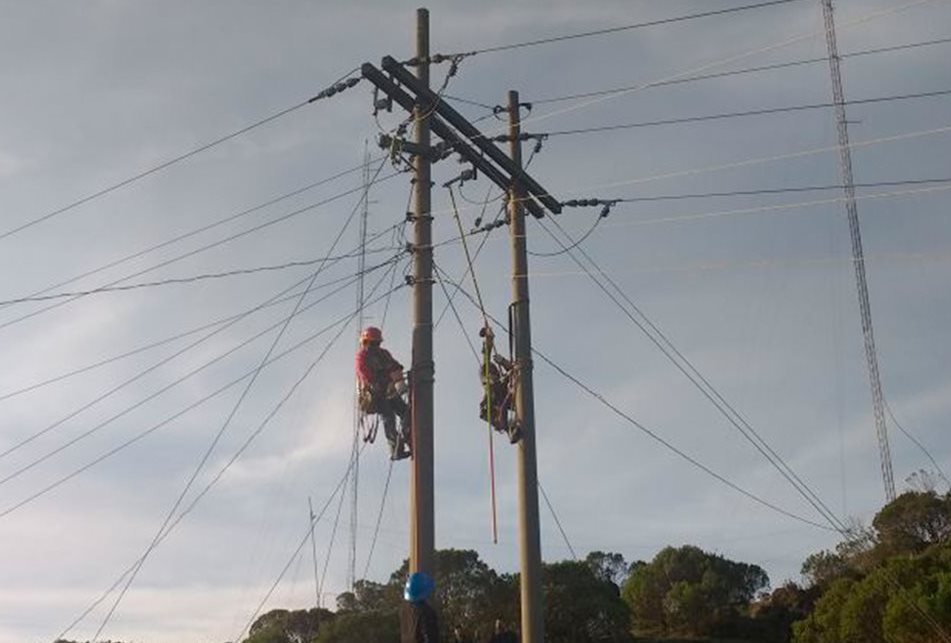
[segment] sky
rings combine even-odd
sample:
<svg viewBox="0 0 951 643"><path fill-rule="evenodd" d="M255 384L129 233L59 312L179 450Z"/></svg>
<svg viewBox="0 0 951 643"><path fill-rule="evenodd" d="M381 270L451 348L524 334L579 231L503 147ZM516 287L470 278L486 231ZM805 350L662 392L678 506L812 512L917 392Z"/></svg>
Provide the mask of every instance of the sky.
<svg viewBox="0 0 951 643"><path fill-rule="evenodd" d="M261 609L311 607L316 601L314 551L324 606L347 588L352 496L333 493L347 472L354 430L352 357L357 337L357 256L365 152L378 179L369 192L365 322L383 326L388 348L409 363L411 291L398 287L408 264L399 247L411 178L380 159L375 136L401 124L399 109L373 119L368 82L309 105L19 231L39 218L306 100L366 61L413 55L415 2L17 2L0 2L0 348L0 643L92 638L117 593L77 621L147 551L152 550L99 637L152 643L233 641ZM835 190L618 203L581 247L842 521L869 521L884 499L844 204ZM470 56L447 83L447 100L489 134L506 126L491 113L512 88L533 105L522 130L542 133L816 103L831 99L828 65L817 63L646 88L649 83L825 56L820 2L804 0L738 13ZM837 542L838 535L764 507L679 457L538 359L535 380L539 477L568 539L542 504L541 546L546 562L603 549L647 561L665 546L689 544L765 568L774 586L798 577L803 558ZM643 427L757 498L816 523L824 521L567 255L530 256L532 334L537 349ZM531 164L532 175L557 198L619 199L839 184L834 113L824 109L548 137ZM858 188L858 204L883 390L893 415L948 472L951 466L950 224L947 182ZM481 314L461 294L436 328L436 546L474 549L499 572L517 570L515 449L495 440L499 538L492 543L486 427L478 419L477 361L464 338L477 341ZM736 0L523 1L430 4L432 51L457 53L737 6ZM855 179L858 184L951 178L946 96L849 105ZM408 548L408 466L397 462L383 503L389 463L382 438L361 453L357 489L356 574L384 582ZM844 54L951 37L951 5L945 1L838 0L838 48ZM951 89L947 43L845 58L841 64L846 97L851 101ZM466 266L444 183L465 168L449 158L434 167L435 263L458 281ZM490 234L474 263L488 313L504 320L510 295L510 258L505 227ZM918 470L935 468L891 420L888 433L897 487ZM482 177L456 190L465 227L483 211L491 219L502 202ZM574 239L589 231L599 211L566 208L556 221ZM556 252L553 222L528 221L528 246L535 254ZM187 281L46 301L9 302L20 298L166 280ZM552 102L545 99L626 86L640 87L625 93ZM322 257L336 256L312 282L319 289L299 297ZM194 276L275 266L283 268L189 281ZM309 542L308 499L322 515ZM152 548L167 515L175 528ZM445 308L445 294L435 286L435 315ZM437 87L448 69L445 63L431 70ZM235 381L278 355L257 377Z"/></svg>

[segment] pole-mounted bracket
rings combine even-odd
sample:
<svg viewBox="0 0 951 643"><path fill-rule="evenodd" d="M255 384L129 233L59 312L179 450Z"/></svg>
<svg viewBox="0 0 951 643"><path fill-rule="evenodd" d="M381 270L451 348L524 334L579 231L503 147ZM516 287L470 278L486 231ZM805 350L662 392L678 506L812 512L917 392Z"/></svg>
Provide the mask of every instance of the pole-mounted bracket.
<svg viewBox="0 0 951 643"><path fill-rule="evenodd" d="M399 85L369 62L361 66L361 75L410 113L420 103L432 112L427 116L431 130L463 158L504 191L508 191L515 183L520 185L532 196L523 202L526 209L537 218L544 218L545 208L556 214L561 213L561 204L520 168L516 168L510 159L470 123L429 90L421 86L413 75L408 73L391 56L383 60L383 65L403 87ZM464 140L453 128L457 128L471 143ZM419 99L410 96L405 89L412 91ZM447 107L450 111L451 118L443 113ZM439 116L446 118L453 127L446 124Z"/></svg>
<svg viewBox="0 0 951 643"><path fill-rule="evenodd" d="M382 149L390 151L391 155L395 155L404 152L414 156L421 156L434 163L444 159L453 153L452 147L444 142L440 142L434 146L424 147L411 141L381 133L378 138L377 144Z"/></svg>

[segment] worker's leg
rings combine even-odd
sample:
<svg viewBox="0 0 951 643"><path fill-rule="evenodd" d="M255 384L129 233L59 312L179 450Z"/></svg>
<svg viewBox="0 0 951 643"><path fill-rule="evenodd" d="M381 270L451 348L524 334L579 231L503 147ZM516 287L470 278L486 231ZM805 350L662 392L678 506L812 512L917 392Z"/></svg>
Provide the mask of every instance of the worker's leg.
<svg viewBox="0 0 951 643"><path fill-rule="evenodd" d="M409 416L409 408L404 399L400 396L395 396L388 399L389 405L394 415L398 417L400 421L400 429L398 434L400 439L400 449L404 457L411 455L411 420Z"/></svg>

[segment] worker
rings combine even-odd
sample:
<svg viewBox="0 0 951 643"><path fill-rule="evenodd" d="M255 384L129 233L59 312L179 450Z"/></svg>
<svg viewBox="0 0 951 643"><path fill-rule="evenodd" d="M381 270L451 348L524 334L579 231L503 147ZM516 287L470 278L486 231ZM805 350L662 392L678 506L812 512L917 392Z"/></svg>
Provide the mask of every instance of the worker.
<svg viewBox="0 0 951 643"><path fill-rule="evenodd" d="M519 441L521 433L517 419L511 417L514 387L512 362L495 352L494 343L494 335L490 327L486 326L480 330L480 335L483 339L483 363L480 369L480 377L484 391L480 406L480 418L489 422L495 430L507 434L512 444Z"/></svg>
<svg viewBox="0 0 951 643"><path fill-rule="evenodd" d="M431 576L422 572L414 572L408 576L404 589L404 597L405 601L401 606L399 616L400 623L401 643L438 643L439 637L436 613L426 600L435 588L435 583Z"/></svg>
<svg viewBox="0 0 951 643"><path fill-rule="evenodd" d="M376 414L382 419L385 435L390 447L391 460L399 460L411 456L408 406L402 396L405 389L403 366L385 349L381 345L383 340L382 331L378 327L369 326L362 331L360 337L360 348L356 356L356 369L359 387L358 399L361 411L368 414Z"/></svg>

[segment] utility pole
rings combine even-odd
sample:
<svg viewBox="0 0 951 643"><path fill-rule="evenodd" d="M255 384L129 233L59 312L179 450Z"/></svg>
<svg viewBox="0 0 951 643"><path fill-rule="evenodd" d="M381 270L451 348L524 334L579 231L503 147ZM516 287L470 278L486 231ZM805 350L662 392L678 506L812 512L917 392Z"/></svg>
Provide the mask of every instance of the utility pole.
<svg viewBox="0 0 951 643"><path fill-rule="evenodd" d="M508 196L508 210L513 266L513 300L511 317L513 326L516 386L515 397L516 416L521 424L521 438L518 445L519 540L520 568L521 643L544 643L544 628L538 494L531 345L528 268L523 201L526 197L521 186L522 158L519 95L517 91L508 91L508 133L510 156L519 173L512 176L513 181Z"/></svg>
<svg viewBox="0 0 951 643"><path fill-rule="evenodd" d="M434 460L433 445L434 399L433 390L434 380L432 304L433 267L431 221L431 162L428 154L417 154L414 158L414 192L413 211L414 233L413 264L413 315L411 387L412 445L413 454L410 481L410 571L434 573ZM427 91L430 83L429 62L429 11L419 7L416 16L416 79ZM412 113L415 133L414 142L420 149L427 150L430 146L430 117L432 108L420 97L415 103Z"/></svg>
<svg viewBox="0 0 951 643"><path fill-rule="evenodd" d="M851 154L840 65L840 58L837 48L832 0L822 0L822 6L835 109L840 161L840 171L846 198L846 206L851 242L853 260L869 379L872 396L874 416L886 502L895 500L895 487L884 407L884 402L873 330L863 250L852 169Z"/></svg>

